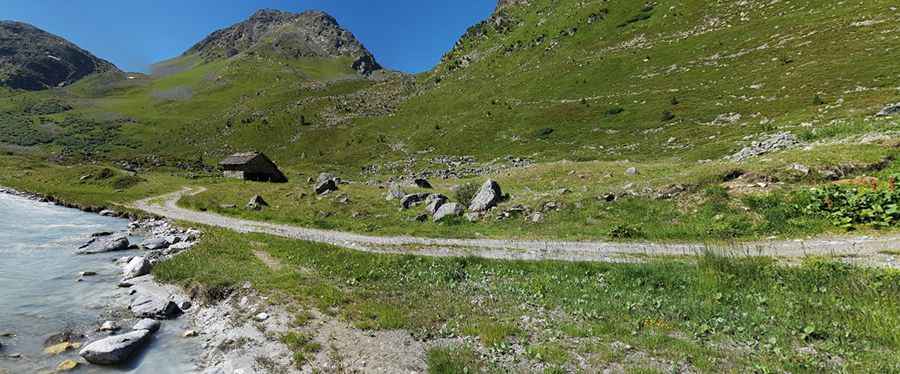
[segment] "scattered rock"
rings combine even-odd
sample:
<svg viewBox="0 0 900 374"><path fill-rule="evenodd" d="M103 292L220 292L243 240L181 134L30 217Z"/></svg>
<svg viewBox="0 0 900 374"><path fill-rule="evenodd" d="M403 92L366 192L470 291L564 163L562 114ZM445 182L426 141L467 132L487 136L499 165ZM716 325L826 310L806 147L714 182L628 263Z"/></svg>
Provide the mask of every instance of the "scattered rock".
<svg viewBox="0 0 900 374"><path fill-rule="evenodd" d="M90 271L83 271L78 273L79 277L85 277L96 276L97 274L96 272Z"/></svg>
<svg viewBox="0 0 900 374"><path fill-rule="evenodd" d="M130 243L125 235L116 235L118 236L97 237L80 247L76 253L84 255L91 254L96 254L116 251L120 251L128 249Z"/></svg>
<svg viewBox="0 0 900 374"><path fill-rule="evenodd" d="M406 194L402 190L398 184L394 183L390 183L388 186L388 191L386 195L386 200L391 201L389 200L402 199Z"/></svg>
<svg viewBox="0 0 900 374"><path fill-rule="evenodd" d="M464 215L465 219L470 222L476 222L480 221L483 217L483 213L479 212L469 212Z"/></svg>
<svg viewBox="0 0 900 374"><path fill-rule="evenodd" d="M160 329L161 325L159 321L151 319L142 319L135 324L132 329L136 331L141 330L146 330L151 333L155 333Z"/></svg>
<svg viewBox="0 0 900 374"><path fill-rule="evenodd" d="M257 314L254 318L256 321L261 322L265 321L269 319L269 314L268 314L264 312Z"/></svg>
<svg viewBox="0 0 900 374"><path fill-rule="evenodd" d="M443 205L448 202L448 198L444 195L440 194L432 194L427 197L425 201L426 205L426 211L430 214L435 214L439 208Z"/></svg>
<svg viewBox="0 0 900 374"><path fill-rule="evenodd" d="M740 151L730 156L725 159L736 162L743 162L751 158L755 157L776 151L795 147L800 144L800 140L792 134L788 132L784 132L776 134L757 142L752 143L750 146L744 148Z"/></svg>
<svg viewBox="0 0 900 374"><path fill-rule="evenodd" d="M123 280L127 280L149 274L152 268L150 261L145 257L133 257L125 267L123 271Z"/></svg>
<svg viewBox="0 0 900 374"><path fill-rule="evenodd" d="M431 194L429 193L416 193L414 194L409 194L403 197L400 202L403 209L409 209L425 201Z"/></svg>
<svg viewBox="0 0 900 374"><path fill-rule="evenodd" d="M790 165L788 169L789 170L798 172L804 176L809 175L811 170L808 166L799 163L795 163L791 165Z"/></svg>
<svg viewBox="0 0 900 374"><path fill-rule="evenodd" d="M334 191L338 190L338 186L337 179L333 174L327 173L321 173L318 178L316 183L314 187L314 190L317 195L322 195Z"/></svg>
<svg viewBox="0 0 900 374"><path fill-rule="evenodd" d="M190 338L198 336L198 333L194 330L186 330L182 335L182 337L186 338Z"/></svg>
<svg viewBox="0 0 900 374"><path fill-rule="evenodd" d="M220 206L219 204L220 209L227 210L235 209L238 207L234 204L221 204Z"/></svg>
<svg viewBox="0 0 900 374"><path fill-rule="evenodd" d="M99 365L113 365L125 362L145 343L150 333L148 330L140 330L99 340L87 345L80 353L83 358L91 363Z"/></svg>
<svg viewBox="0 0 900 374"><path fill-rule="evenodd" d="M445 219L452 217L458 217L462 215L465 210L464 205L457 203L447 203L441 205L434 213L432 218L434 222L439 222Z"/></svg>
<svg viewBox="0 0 900 374"><path fill-rule="evenodd" d="M427 179L421 178L415 178L414 183L417 187L425 189L431 189L433 188L429 181Z"/></svg>
<svg viewBox="0 0 900 374"><path fill-rule="evenodd" d="M264 208L264 207L268 207L269 205L260 195L256 195L246 204L246 208L249 210L260 210Z"/></svg>
<svg viewBox="0 0 900 374"><path fill-rule="evenodd" d="M636 176L638 173L638 169L635 167L628 167L630 168L626 169L625 174L629 176Z"/></svg>
<svg viewBox="0 0 900 374"><path fill-rule="evenodd" d="M881 117L892 116L898 114L900 114L900 103L897 103L886 106L875 115Z"/></svg>
<svg viewBox="0 0 900 374"><path fill-rule="evenodd" d="M470 212L478 213L486 211L498 204L502 198L502 191L500 185L496 182L492 180L487 180L481 187L479 191L473 199L469 207Z"/></svg>
<svg viewBox="0 0 900 374"><path fill-rule="evenodd" d="M529 216L528 220L532 223L540 223L544 221L545 217L543 213L539 212L534 212Z"/></svg>

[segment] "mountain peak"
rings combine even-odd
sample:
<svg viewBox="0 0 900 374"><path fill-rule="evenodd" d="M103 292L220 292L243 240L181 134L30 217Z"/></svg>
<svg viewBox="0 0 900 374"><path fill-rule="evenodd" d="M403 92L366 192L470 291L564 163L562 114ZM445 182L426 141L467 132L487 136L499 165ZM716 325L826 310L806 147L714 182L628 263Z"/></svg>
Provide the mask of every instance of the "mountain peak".
<svg viewBox="0 0 900 374"><path fill-rule="evenodd" d="M15 21L0 21L0 85L16 89L39 90L68 85L90 74L119 70L114 65L93 55L64 39L26 23Z"/></svg>
<svg viewBox="0 0 900 374"><path fill-rule="evenodd" d="M270 9L263 9L254 13L246 20L211 34L191 48L187 53L197 53L209 60L232 57L243 53L265 49L289 58L312 57L354 57L353 68L362 74L368 74L381 68L372 55L356 38L352 33L342 28L334 17L322 11L307 11L300 13L293 13Z"/></svg>

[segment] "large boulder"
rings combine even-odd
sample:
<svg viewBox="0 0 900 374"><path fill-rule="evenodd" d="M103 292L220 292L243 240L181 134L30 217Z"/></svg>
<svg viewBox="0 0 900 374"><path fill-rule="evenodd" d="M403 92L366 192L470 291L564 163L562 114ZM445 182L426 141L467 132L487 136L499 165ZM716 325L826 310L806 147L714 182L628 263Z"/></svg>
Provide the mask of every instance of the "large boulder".
<svg viewBox="0 0 900 374"><path fill-rule="evenodd" d="M176 303L167 299L162 299L147 295L143 295L136 298L134 302L130 305L131 310L135 317L141 318L168 319L175 317L181 312Z"/></svg>
<svg viewBox="0 0 900 374"><path fill-rule="evenodd" d="M448 198L444 195L440 194L432 194L427 197L425 201L426 205L426 211L430 214L435 214L440 207L448 202Z"/></svg>
<svg viewBox="0 0 900 374"><path fill-rule="evenodd" d="M160 329L161 325L159 321L151 319L142 319L135 324L132 329L133 331L147 330L151 333L155 333Z"/></svg>
<svg viewBox="0 0 900 374"><path fill-rule="evenodd" d="M86 360L91 363L99 365L114 365L126 362L132 357L147 340L150 334L150 330L138 330L124 334L110 337L99 340L89 344L82 349L79 354Z"/></svg>
<svg viewBox="0 0 900 374"><path fill-rule="evenodd" d="M123 279L127 280L149 274L152 268L151 262L145 257L133 257L125 266L123 272Z"/></svg>
<svg viewBox="0 0 900 374"><path fill-rule="evenodd" d="M409 194L403 197L400 202L403 209L409 209L425 201L431 194L429 193L416 193L414 194Z"/></svg>
<svg viewBox="0 0 900 374"><path fill-rule="evenodd" d="M90 241L79 248L76 253L79 254L94 254L125 250L128 249L130 244L127 236L123 235L111 235L113 236L93 237Z"/></svg>
<svg viewBox="0 0 900 374"><path fill-rule="evenodd" d="M491 180L487 180L482 186L470 204L469 209L472 212L485 212L498 204L502 198L502 191L500 185L495 181Z"/></svg>
<svg viewBox="0 0 900 374"><path fill-rule="evenodd" d="M338 190L338 184L336 176L330 173L321 173L318 178L314 187L314 190L317 195L321 195Z"/></svg>
<svg viewBox="0 0 900 374"><path fill-rule="evenodd" d="M464 213L465 209L462 204L456 203L447 203L440 206L433 215L433 221L438 222L451 217L459 217Z"/></svg>

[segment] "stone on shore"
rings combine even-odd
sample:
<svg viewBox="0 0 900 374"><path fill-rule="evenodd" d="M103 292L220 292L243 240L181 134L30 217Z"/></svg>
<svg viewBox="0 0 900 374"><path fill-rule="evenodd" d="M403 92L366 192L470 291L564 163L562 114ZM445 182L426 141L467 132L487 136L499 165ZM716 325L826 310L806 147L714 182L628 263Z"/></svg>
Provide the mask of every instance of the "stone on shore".
<svg viewBox="0 0 900 374"><path fill-rule="evenodd" d="M150 261L145 257L133 257L124 268L123 273L123 280L127 280L149 274L152 268Z"/></svg>
<svg viewBox="0 0 900 374"><path fill-rule="evenodd" d="M138 331L139 330L147 330L151 333L155 333L160 329L161 325L159 321L152 319L146 318L148 319L143 319L139 321L133 326L132 330Z"/></svg>
<svg viewBox="0 0 900 374"><path fill-rule="evenodd" d="M150 333L150 330L139 330L124 334L110 337L93 342L84 347L79 354L86 360L91 363L99 365L113 365L123 363L133 356L146 341Z"/></svg>
<svg viewBox="0 0 900 374"><path fill-rule="evenodd" d="M465 209L461 204L457 203L446 203L441 206L436 211L433 216L433 221L438 222L451 217L458 217L462 215Z"/></svg>
<svg viewBox="0 0 900 374"><path fill-rule="evenodd" d="M469 211L477 213L484 212L492 208L498 204L502 198L502 192L501 188L497 182L492 180L487 180L481 187L479 191L473 199L469 207Z"/></svg>
<svg viewBox="0 0 900 374"><path fill-rule="evenodd" d="M153 238L149 238L143 241L140 245L142 247L149 250L159 250L168 248L171 244L166 238L162 237L155 237Z"/></svg>
<svg viewBox="0 0 900 374"><path fill-rule="evenodd" d="M84 245L79 248L76 253L84 255L91 254L96 254L109 252L120 251L128 249L130 244L127 237L124 235L115 235L117 236L97 237L94 238Z"/></svg>

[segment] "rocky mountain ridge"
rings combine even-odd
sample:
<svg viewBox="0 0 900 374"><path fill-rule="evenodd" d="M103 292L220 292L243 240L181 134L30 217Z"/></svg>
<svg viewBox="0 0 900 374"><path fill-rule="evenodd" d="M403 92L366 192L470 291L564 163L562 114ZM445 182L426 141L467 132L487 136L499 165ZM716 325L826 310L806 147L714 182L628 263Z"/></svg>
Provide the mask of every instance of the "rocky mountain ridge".
<svg viewBox="0 0 900 374"><path fill-rule="evenodd" d="M68 85L84 77L92 74L118 70L113 64L97 57L65 39L25 23L13 21L0 21L0 85L15 89L40 90Z"/></svg>
<svg viewBox="0 0 900 374"><path fill-rule="evenodd" d="M373 56L356 38L351 32L341 27L335 18L328 14L320 11L307 11L300 13L293 13L274 10L259 10L246 20L231 26L214 32L188 50L185 54L200 54L204 59L211 60L232 57L242 53L251 53L266 50L291 58L310 57L353 57L352 68L362 74L368 74L382 69Z"/></svg>

